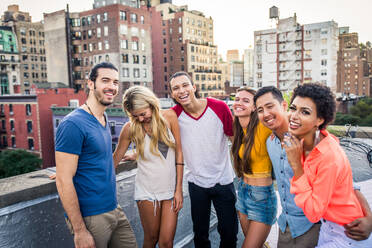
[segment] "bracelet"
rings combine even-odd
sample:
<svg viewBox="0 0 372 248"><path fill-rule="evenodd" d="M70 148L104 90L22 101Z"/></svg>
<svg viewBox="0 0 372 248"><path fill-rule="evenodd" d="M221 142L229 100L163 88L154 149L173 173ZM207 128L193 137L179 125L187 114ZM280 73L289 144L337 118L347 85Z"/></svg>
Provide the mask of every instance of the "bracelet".
<svg viewBox="0 0 372 248"><path fill-rule="evenodd" d="M184 165L183 161L182 163L176 162L176 165L180 165L184 166Z"/></svg>

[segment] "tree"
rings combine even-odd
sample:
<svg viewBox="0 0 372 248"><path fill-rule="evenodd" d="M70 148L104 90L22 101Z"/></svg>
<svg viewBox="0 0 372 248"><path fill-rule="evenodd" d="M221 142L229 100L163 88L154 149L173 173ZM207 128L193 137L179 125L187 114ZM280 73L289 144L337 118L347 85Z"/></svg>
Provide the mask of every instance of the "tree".
<svg viewBox="0 0 372 248"><path fill-rule="evenodd" d="M372 98L365 98L361 100L355 105L356 106L351 107L350 111L352 115L357 116L358 116L362 119L366 118L371 112L372 114Z"/></svg>
<svg viewBox="0 0 372 248"><path fill-rule="evenodd" d="M338 112L337 114L336 112L336 117L334 123L336 125L343 125L348 124L355 125L359 125L361 121L361 118L359 116L355 116L350 114L343 114Z"/></svg>
<svg viewBox="0 0 372 248"><path fill-rule="evenodd" d="M31 153L24 150L5 150L0 152L0 178L4 178L13 176L34 171L40 167L42 163L42 159L41 159L36 155Z"/></svg>

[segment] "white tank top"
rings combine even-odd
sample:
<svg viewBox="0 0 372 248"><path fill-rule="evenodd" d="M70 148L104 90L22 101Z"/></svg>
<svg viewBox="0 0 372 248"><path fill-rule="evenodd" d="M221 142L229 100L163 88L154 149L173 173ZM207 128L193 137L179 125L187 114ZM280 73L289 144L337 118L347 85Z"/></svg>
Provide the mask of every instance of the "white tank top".
<svg viewBox="0 0 372 248"><path fill-rule="evenodd" d="M174 196L176 180L175 150L167 146L160 140L158 144L160 156L153 154L150 150L151 137L146 134L144 140L144 160L140 155L137 162L138 169L137 170L135 186L135 200L155 200L159 201L163 200L172 199ZM173 135L168 128L169 136L173 143L175 141Z"/></svg>

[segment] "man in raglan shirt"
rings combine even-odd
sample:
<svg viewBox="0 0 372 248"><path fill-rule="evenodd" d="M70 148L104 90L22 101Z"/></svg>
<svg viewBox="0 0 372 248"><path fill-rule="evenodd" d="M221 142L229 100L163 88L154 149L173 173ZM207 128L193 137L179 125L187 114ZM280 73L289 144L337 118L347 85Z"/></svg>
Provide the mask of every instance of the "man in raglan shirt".
<svg viewBox="0 0 372 248"><path fill-rule="evenodd" d="M236 247L238 228L238 220L235 207L236 197L233 181L235 175L231 163L228 142L229 137L233 136L232 123L233 121L231 112L228 107L224 102L212 98L200 99L196 97L196 89L190 76L185 72L177 72L169 79L172 98L178 103L173 109L177 114L180 127L182 147L187 170L186 178L188 182L191 205L191 212L193 224L194 238L194 243L196 248L203 247L210 247L209 230L211 207L212 202L217 214L218 224L217 229L221 238L220 247L231 248Z"/></svg>

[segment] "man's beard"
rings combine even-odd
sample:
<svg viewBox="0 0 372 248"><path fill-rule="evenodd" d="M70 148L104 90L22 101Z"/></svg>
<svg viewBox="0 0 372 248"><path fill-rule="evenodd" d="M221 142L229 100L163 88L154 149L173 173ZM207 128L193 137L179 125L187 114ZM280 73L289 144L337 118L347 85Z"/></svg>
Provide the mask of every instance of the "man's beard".
<svg viewBox="0 0 372 248"><path fill-rule="evenodd" d="M103 96L95 89L94 91L94 95L97 101L102 105L106 107L112 104L114 102L107 102L103 100ZM102 94L104 94L103 92Z"/></svg>

